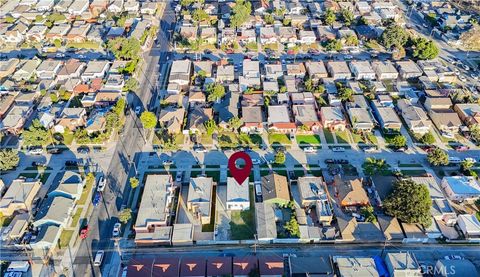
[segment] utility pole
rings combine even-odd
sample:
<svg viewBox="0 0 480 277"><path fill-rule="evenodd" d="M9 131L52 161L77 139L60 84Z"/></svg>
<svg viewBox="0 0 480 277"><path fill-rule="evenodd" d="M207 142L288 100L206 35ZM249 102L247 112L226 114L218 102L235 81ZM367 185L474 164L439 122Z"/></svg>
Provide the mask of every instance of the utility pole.
<svg viewBox="0 0 480 277"><path fill-rule="evenodd" d="M256 255L257 249L258 235L256 234L254 234L255 241L254 246L254 255Z"/></svg>

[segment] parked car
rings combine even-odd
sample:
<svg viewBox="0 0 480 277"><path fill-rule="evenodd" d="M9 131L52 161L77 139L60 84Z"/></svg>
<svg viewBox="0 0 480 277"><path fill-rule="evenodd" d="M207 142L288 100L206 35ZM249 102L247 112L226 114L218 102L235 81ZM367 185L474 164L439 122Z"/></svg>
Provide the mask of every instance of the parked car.
<svg viewBox="0 0 480 277"><path fill-rule="evenodd" d="M74 160L68 160L66 161L65 162L65 166L78 166L84 164L80 161Z"/></svg>
<svg viewBox="0 0 480 277"><path fill-rule="evenodd" d="M335 159L334 162L336 164L348 164L349 162L348 160L342 159Z"/></svg>
<svg viewBox="0 0 480 277"><path fill-rule="evenodd" d="M54 147L50 148L47 148L47 153L50 154L59 154L63 152L63 149L61 148Z"/></svg>
<svg viewBox="0 0 480 277"><path fill-rule="evenodd" d="M258 159L250 159L252 160L252 164L255 165L260 165L261 163L262 162Z"/></svg>
<svg viewBox="0 0 480 277"><path fill-rule="evenodd" d="M458 157L449 157L448 159L449 163L453 164L457 164L461 163L462 160Z"/></svg>
<svg viewBox="0 0 480 277"><path fill-rule="evenodd" d="M166 160L161 163L165 166L170 165L172 165L174 162L172 160Z"/></svg>
<svg viewBox="0 0 480 277"><path fill-rule="evenodd" d="M103 262L104 252L103 250L99 250L99 252L98 250L95 256L94 262L94 266L99 266L97 267L101 266L102 262Z"/></svg>
<svg viewBox="0 0 480 277"><path fill-rule="evenodd" d="M475 163L478 161L474 158L468 157L464 159L464 161L469 162Z"/></svg>
<svg viewBox="0 0 480 277"><path fill-rule="evenodd" d="M88 237L89 231L89 225L87 225L83 226L80 230L80 235L79 235L81 239L86 239Z"/></svg>
<svg viewBox="0 0 480 277"><path fill-rule="evenodd" d="M106 186L106 179L102 175L99 179L97 187L97 191L102 192L103 192Z"/></svg>
<svg viewBox="0 0 480 277"><path fill-rule="evenodd" d="M34 167L43 167L47 165L43 162L39 162L35 161L30 164Z"/></svg>
<svg viewBox="0 0 480 277"><path fill-rule="evenodd" d="M178 183L182 182L183 178L183 173L182 171L178 171L176 175L176 180L174 180Z"/></svg>
<svg viewBox="0 0 480 277"><path fill-rule="evenodd" d="M135 109L135 114L139 115L141 112L141 106L136 106Z"/></svg>
<svg viewBox="0 0 480 277"><path fill-rule="evenodd" d="M318 151L313 147L306 147L302 150L306 153L315 153Z"/></svg>
<svg viewBox="0 0 480 277"><path fill-rule="evenodd" d="M444 259L447 260L463 260L464 258L458 255L447 255L449 256L445 256Z"/></svg>
<svg viewBox="0 0 480 277"><path fill-rule="evenodd" d="M82 154L88 154L90 152L90 148L86 146L81 146L77 148L77 153Z"/></svg>
<svg viewBox="0 0 480 277"><path fill-rule="evenodd" d="M30 155L39 155L43 154L43 148L41 147L33 147L29 148L27 153Z"/></svg>
<svg viewBox="0 0 480 277"><path fill-rule="evenodd" d="M326 159L324 162L327 164L334 164L334 160L332 159Z"/></svg>
<svg viewBox="0 0 480 277"><path fill-rule="evenodd" d="M341 147L336 147L332 148L332 151L335 152L344 152L345 150L345 148Z"/></svg>
<svg viewBox="0 0 480 277"><path fill-rule="evenodd" d="M114 237L118 237L120 235L121 227L121 223L117 222L118 223L115 223L113 228L112 235Z"/></svg>
<svg viewBox="0 0 480 277"><path fill-rule="evenodd" d="M102 194L98 191L97 191L94 196L92 203L95 207L99 205L102 199Z"/></svg>
<svg viewBox="0 0 480 277"><path fill-rule="evenodd" d="M470 147L463 145L462 146L458 146L454 149L459 152L463 152L469 150L470 148Z"/></svg>
<svg viewBox="0 0 480 277"><path fill-rule="evenodd" d="M207 152L206 148L202 146L194 146L193 149L195 152L199 153L203 152Z"/></svg>

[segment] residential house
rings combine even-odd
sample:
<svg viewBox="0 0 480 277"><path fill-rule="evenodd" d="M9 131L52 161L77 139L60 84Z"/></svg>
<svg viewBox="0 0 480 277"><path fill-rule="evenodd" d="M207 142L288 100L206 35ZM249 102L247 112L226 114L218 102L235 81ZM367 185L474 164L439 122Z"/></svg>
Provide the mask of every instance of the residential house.
<svg viewBox="0 0 480 277"><path fill-rule="evenodd" d="M144 2L141 4L140 13L143 14L150 15L154 15L157 9L157 3L151 2Z"/></svg>
<svg viewBox="0 0 480 277"><path fill-rule="evenodd" d="M407 252L399 252L395 253L387 253L385 259L385 263L390 274L390 276L422 276L421 269L413 253Z"/></svg>
<svg viewBox="0 0 480 277"><path fill-rule="evenodd" d="M113 14L118 14L122 12L123 10L123 5L124 1L122 0L114 0L113 2L112 0L107 8L107 11Z"/></svg>
<svg viewBox="0 0 480 277"><path fill-rule="evenodd" d="M273 173L262 177L261 180L262 194L264 203L269 204L287 204L290 200L290 194L288 182L286 177L275 173Z"/></svg>
<svg viewBox="0 0 480 277"><path fill-rule="evenodd" d="M71 42L80 43L85 41L87 37L88 32L90 31L91 25L89 24L84 24L82 25L78 24L74 24L65 37L67 41Z"/></svg>
<svg viewBox="0 0 480 277"><path fill-rule="evenodd" d="M371 116L369 112L366 108L358 108L354 107L352 108L348 108L347 110L352 128L352 129L356 131L369 132L374 128L374 124L372 120Z"/></svg>
<svg viewBox="0 0 480 277"><path fill-rule="evenodd" d="M199 220L200 224L210 224L211 220L212 191L214 183L212 178L208 177L196 177L190 179L189 188L188 187L187 206L188 210L192 213L195 218Z"/></svg>
<svg viewBox="0 0 480 277"><path fill-rule="evenodd" d="M16 68L20 61L19 59L13 58L15 59L3 60L5 61L0 61L0 79L5 77L10 76L14 73Z"/></svg>
<svg viewBox="0 0 480 277"><path fill-rule="evenodd" d="M305 207L310 207L315 205L317 201L324 200L328 200L326 185L322 177L306 176L298 178L297 186L300 194L301 206L307 208Z"/></svg>
<svg viewBox="0 0 480 277"><path fill-rule="evenodd" d="M18 82L24 80L28 80L33 77L37 67L40 65L41 61L40 59L32 59L30 60L22 60L22 62L18 69L15 72L12 77L14 80Z"/></svg>
<svg viewBox="0 0 480 277"><path fill-rule="evenodd" d="M5 193L0 200L0 212L3 216L8 217L12 216L16 212L26 211L30 211L32 207L32 203L36 195L39 191L42 185L42 184L39 180L27 181L24 179L14 179Z"/></svg>
<svg viewBox="0 0 480 277"><path fill-rule="evenodd" d="M91 79L99 78L103 79L106 75L109 69L110 65L111 64L107 61L89 61L86 68L81 77L82 81L87 82L93 80Z"/></svg>
<svg viewBox="0 0 480 277"><path fill-rule="evenodd" d="M15 102L15 97L20 93L16 92L9 92L7 93L1 93L0 96L0 119L3 119L5 115L6 116L8 112Z"/></svg>
<svg viewBox="0 0 480 277"><path fill-rule="evenodd" d="M122 92L125 84L124 75L122 74L109 74L103 85L101 89L103 91L113 91Z"/></svg>
<svg viewBox="0 0 480 277"><path fill-rule="evenodd" d="M305 65L302 63L295 63L293 64L288 64L286 65L287 73L288 76L292 76L296 78L304 78L306 73Z"/></svg>
<svg viewBox="0 0 480 277"><path fill-rule="evenodd" d="M151 233L152 237L156 228L166 226L170 223L171 216L174 206L175 192L176 188L170 175L148 175L145 182L144 190L138 210L138 215L136 219L134 227L135 233ZM143 236L141 240L145 241L145 236Z"/></svg>
<svg viewBox="0 0 480 277"><path fill-rule="evenodd" d="M319 26L316 28L317 32L317 37L319 38L320 42L327 42L325 41L336 39L336 31L330 26Z"/></svg>
<svg viewBox="0 0 480 277"><path fill-rule="evenodd" d="M428 113L432 121L440 132L449 136L458 133L462 123L457 113L449 109L450 110L429 110Z"/></svg>
<svg viewBox="0 0 480 277"><path fill-rule="evenodd" d="M173 246L178 246L193 245L193 243L194 225L190 223L185 223L181 224L177 223L173 225L173 230L171 240Z"/></svg>
<svg viewBox="0 0 480 277"><path fill-rule="evenodd" d="M223 28L222 30L221 28L220 44L228 44L232 43L236 41L236 33L234 29L232 28Z"/></svg>
<svg viewBox="0 0 480 277"><path fill-rule="evenodd" d="M177 84L182 87L188 86L190 84L190 80L192 72L192 64L190 60L177 60L172 62L169 78L169 84L173 84L171 83Z"/></svg>
<svg viewBox="0 0 480 277"><path fill-rule="evenodd" d="M60 81L67 80L73 78L80 78L80 76L83 71L86 67L86 64L75 59L69 59L63 66L60 70L57 75L57 80Z"/></svg>
<svg viewBox="0 0 480 277"><path fill-rule="evenodd" d="M423 72L415 62L411 60L407 60L403 61L397 61L396 63L399 74L399 76L403 79L410 79L417 78L423 75Z"/></svg>
<svg viewBox="0 0 480 277"><path fill-rule="evenodd" d="M338 192L338 198L342 207L363 206L369 205L369 200L368 196L366 192L363 188L363 179L359 178L345 177L341 178L338 174L334 178L334 182Z"/></svg>
<svg viewBox="0 0 480 277"><path fill-rule="evenodd" d="M205 77L208 78L212 77L213 62L211 61L194 61L193 64L193 69L195 74L198 75L201 71L204 75L205 73Z"/></svg>
<svg viewBox="0 0 480 277"><path fill-rule="evenodd" d="M277 35L273 27L261 27L259 36L260 42L262 45L269 44L277 43Z"/></svg>
<svg viewBox="0 0 480 277"><path fill-rule="evenodd" d="M449 199L454 201L459 202L475 200L480 198L480 185L474 177L470 176L449 176L442 179L441 186L445 193Z"/></svg>
<svg viewBox="0 0 480 277"><path fill-rule="evenodd" d="M196 40L197 39L198 27L196 26L182 26L180 29L180 34L182 38L186 39L191 42Z"/></svg>
<svg viewBox="0 0 480 277"><path fill-rule="evenodd" d="M277 234L275 218L275 213L273 205L269 203L263 202L255 202L255 219L257 239L260 241L270 241L277 238ZM251 264L244 261L235 263L235 259L241 257L234 257L234 275L235 273L235 267L243 268ZM242 270L243 274L241 275L235 275L236 276L246 276L251 271L246 271ZM249 258L246 255L245 258ZM255 257L255 261L257 260Z"/></svg>
<svg viewBox="0 0 480 277"><path fill-rule="evenodd" d="M403 99L398 99L397 102L397 107L401 114L410 131L416 134L423 135L429 132L432 128L432 124L427 115L425 111L418 105L412 105L409 100Z"/></svg>
<svg viewBox="0 0 480 277"><path fill-rule="evenodd" d="M278 79L279 78L283 76L283 72L282 65L280 64L266 64L264 65L265 69L265 78L269 80L277 81Z"/></svg>
<svg viewBox="0 0 480 277"><path fill-rule="evenodd" d="M129 13L132 14L137 14L139 11L140 7L140 3L138 1L128 0L125 2L124 3L124 11Z"/></svg>
<svg viewBox="0 0 480 277"><path fill-rule="evenodd" d="M22 103L20 104L18 103L13 105L4 116L3 120L0 123L0 132L12 134L17 134L23 130L24 125L33 113L34 109L33 103Z"/></svg>
<svg viewBox="0 0 480 277"><path fill-rule="evenodd" d="M290 113L287 106L281 105L268 105L268 127L269 131L284 133L295 133L296 129L296 124L292 121L290 117Z"/></svg>
<svg viewBox="0 0 480 277"><path fill-rule="evenodd" d="M66 37L67 33L70 31L71 27L71 25L66 23L61 23L63 24L53 25L53 26L48 32L46 35L46 39L52 41L52 42L56 40L63 41Z"/></svg>
<svg viewBox="0 0 480 277"><path fill-rule="evenodd" d="M250 43L253 44L257 44L257 41L255 29L243 29L240 36L237 36L237 40L240 44L244 46Z"/></svg>
<svg viewBox="0 0 480 277"><path fill-rule="evenodd" d="M339 276L345 277L348 276L379 276L376 262L375 262L374 258L368 257L334 257L339 272Z"/></svg>
<svg viewBox="0 0 480 277"><path fill-rule="evenodd" d="M455 104L454 109L458 114L461 120L464 122L466 126L476 126L480 125L480 106L479 104L469 103L459 103Z"/></svg>
<svg viewBox="0 0 480 277"><path fill-rule="evenodd" d="M326 106L328 107L321 107L320 111L321 123L322 121L323 128L327 128L332 131L344 131L346 127L346 121L341 107L330 107Z"/></svg>
<svg viewBox="0 0 480 277"><path fill-rule="evenodd" d="M184 128L183 132L184 134L188 134L189 132L198 133L204 133L206 130L204 124L209 120L213 118L213 110L210 108L205 108L200 106L196 106L191 110L189 111L188 118L188 122L186 128Z"/></svg>
<svg viewBox="0 0 480 277"><path fill-rule="evenodd" d="M316 36L314 32L314 31L299 30L299 40L301 44L305 44L308 45L312 44L316 42Z"/></svg>
<svg viewBox="0 0 480 277"><path fill-rule="evenodd" d="M85 181L80 174L72 171L65 171L61 179L53 189L48 193L48 197L64 197L76 200L78 201L82 194L83 188L85 185Z"/></svg>
<svg viewBox="0 0 480 277"><path fill-rule="evenodd" d="M294 116L297 127L306 126L312 131L318 131L321 127L322 126L320 121L319 120L318 114L314 105L310 104L306 104L308 105L293 105L292 108L293 116Z"/></svg>
<svg viewBox="0 0 480 277"><path fill-rule="evenodd" d="M216 81L222 83L228 82L232 82L235 80L234 67L233 65L219 65L217 68L217 70Z"/></svg>
<svg viewBox="0 0 480 277"><path fill-rule="evenodd" d="M308 19L307 15L299 14L292 14L290 15L291 21L291 26L294 27L303 29L308 21Z"/></svg>
<svg viewBox="0 0 480 277"><path fill-rule="evenodd" d="M60 0L53 8L54 11L60 13L66 13L68 11L68 7L73 3L73 0Z"/></svg>
<svg viewBox="0 0 480 277"><path fill-rule="evenodd" d="M263 256L258 258L259 272L260 276L283 276L284 272L284 258L279 256L280 255L277 255L273 256Z"/></svg>
<svg viewBox="0 0 480 277"><path fill-rule="evenodd" d="M373 101L373 105L372 105L374 113L380 125L384 130L393 131L395 132L400 130L402 126L402 123L400 119L393 108L391 107L385 106L380 103L380 101Z"/></svg>
<svg viewBox="0 0 480 277"><path fill-rule="evenodd" d="M203 42L209 44L215 44L217 41L217 32L216 28L212 27L205 27L200 29L200 37Z"/></svg>
<svg viewBox="0 0 480 277"><path fill-rule="evenodd" d="M246 106L242 107L242 118L243 124L240 130L245 133L260 133L264 131L264 124L265 120L264 115L260 106L258 106L244 107Z"/></svg>
<svg viewBox="0 0 480 277"><path fill-rule="evenodd" d="M245 90L250 87L256 88L260 87L261 82L260 81L260 72L259 61L253 61L248 59L244 59L246 60L243 60L243 73L241 77L240 75L239 82L241 91L245 91Z"/></svg>
<svg viewBox="0 0 480 277"><path fill-rule="evenodd" d="M474 216L476 215L466 214L462 214L458 216L458 226L465 237L469 240L475 239L477 242L480 238L480 224L479 220Z"/></svg>
<svg viewBox="0 0 480 277"><path fill-rule="evenodd" d="M396 217L392 217L385 215L377 215L377 217L378 223L383 232L383 234L388 241L401 241L406 237L404 237L402 229Z"/></svg>
<svg viewBox="0 0 480 277"><path fill-rule="evenodd" d="M322 78L326 78L328 77L328 73L326 68L323 62L321 61L317 62L307 61L305 64L306 70L308 74L308 76L315 82L313 83L318 83Z"/></svg>
<svg viewBox="0 0 480 277"><path fill-rule="evenodd" d="M162 127L163 128L170 134L177 134L181 132L185 114L185 109L183 108L174 107L170 106L162 109L159 115L159 122Z"/></svg>
<svg viewBox="0 0 480 277"><path fill-rule="evenodd" d="M327 64L327 69L333 79L337 80L350 79L351 77L351 72L346 62L342 61L328 61Z"/></svg>
<svg viewBox="0 0 480 277"><path fill-rule="evenodd" d="M74 0L72 4L70 5L68 9L68 13L73 16L79 16L83 13L88 10L89 6L89 0Z"/></svg>
<svg viewBox="0 0 480 277"><path fill-rule="evenodd" d="M372 67L375 72L376 75L378 80L395 80L397 79L399 74L397 70L392 63L393 62L386 60L388 61L373 61L372 63Z"/></svg>
<svg viewBox="0 0 480 277"><path fill-rule="evenodd" d="M356 80L374 80L376 76L375 72L370 64L370 62L366 61L354 61L350 62L350 69L353 74L354 75Z"/></svg>
<svg viewBox="0 0 480 277"><path fill-rule="evenodd" d="M57 119L56 130L62 133L65 129L69 129L71 131L77 130L75 129L79 127L85 126L86 122L86 110L83 108L64 108L59 118Z"/></svg>
<svg viewBox="0 0 480 277"><path fill-rule="evenodd" d="M58 60L46 59L48 60L43 60L40 64L36 69L36 74L38 78L51 80L55 79L57 74L60 70L62 65L62 61Z"/></svg>
<svg viewBox="0 0 480 277"><path fill-rule="evenodd" d="M295 29L292 27L288 27L282 26L277 29L277 35L280 42L280 43L289 44L293 44L297 42L297 35Z"/></svg>
<svg viewBox="0 0 480 277"><path fill-rule="evenodd" d="M250 209L250 201L249 188L248 179L245 179L243 183L239 184L233 177L227 177L227 185L226 206L227 210L233 211L236 210L240 210L242 211Z"/></svg>
<svg viewBox="0 0 480 277"><path fill-rule="evenodd" d="M33 224L34 227L38 227L44 225L56 225L62 227L66 227L72 216L75 204L75 200L66 197L58 196L56 197L50 197L46 199L35 217Z"/></svg>

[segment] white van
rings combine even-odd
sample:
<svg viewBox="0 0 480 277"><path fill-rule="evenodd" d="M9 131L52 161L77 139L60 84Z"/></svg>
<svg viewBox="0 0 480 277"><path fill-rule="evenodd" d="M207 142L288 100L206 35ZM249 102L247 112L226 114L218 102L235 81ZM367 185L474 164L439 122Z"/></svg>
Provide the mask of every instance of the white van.
<svg viewBox="0 0 480 277"><path fill-rule="evenodd" d="M456 157L450 157L448 158L449 162L449 163L456 164L461 163L462 160L460 158Z"/></svg>
<svg viewBox="0 0 480 277"><path fill-rule="evenodd" d="M104 251L103 250L99 250L99 252L98 250L95 256L94 262L94 266L101 266L103 259L104 255Z"/></svg>
<svg viewBox="0 0 480 277"><path fill-rule="evenodd" d="M7 269L7 272L28 272L30 265L28 261L12 261Z"/></svg>

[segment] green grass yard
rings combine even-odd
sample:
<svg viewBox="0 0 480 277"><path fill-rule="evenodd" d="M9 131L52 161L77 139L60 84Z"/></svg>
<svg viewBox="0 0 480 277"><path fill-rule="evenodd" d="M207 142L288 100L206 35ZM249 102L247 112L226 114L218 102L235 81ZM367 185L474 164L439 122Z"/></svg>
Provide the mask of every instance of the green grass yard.
<svg viewBox="0 0 480 277"><path fill-rule="evenodd" d="M76 212L75 213L72 218L71 227L76 227L78 225L80 218L81 214L83 210L82 208L77 208Z"/></svg>
<svg viewBox="0 0 480 277"><path fill-rule="evenodd" d="M81 197L77 203L77 205L84 205L86 203L89 192L92 190L93 184L96 182L86 182L86 185L82 192L82 193Z"/></svg>
<svg viewBox="0 0 480 277"><path fill-rule="evenodd" d="M271 145L272 144L289 145L291 144L291 142L289 138L286 134L269 134L268 138Z"/></svg>
<svg viewBox="0 0 480 277"><path fill-rule="evenodd" d="M349 132L350 131L347 130L343 131L339 131L335 132L335 134L337 138L337 142L340 143L350 143Z"/></svg>
<svg viewBox="0 0 480 277"><path fill-rule="evenodd" d="M63 230L60 236L59 242L59 246L60 248L64 248L67 247L71 239L74 232L73 230Z"/></svg>
<svg viewBox="0 0 480 277"><path fill-rule="evenodd" d="M254 200L255 199L253 190L253 186L249 186L250 200L250 209L245 211L232 211L231 214L230 231L231 229L231 239L236 240L240 240L253 239L256 231L254 226L255 226L254 216L255 212Z"/></svg>
<svg viewBox="0 0 480 277"><path fill-rule="evenodd" d="M319 145L321 144L321 140L319 135L297 135L296 138L298 144L304 144L315 145Z"/></svg>

